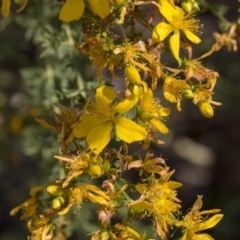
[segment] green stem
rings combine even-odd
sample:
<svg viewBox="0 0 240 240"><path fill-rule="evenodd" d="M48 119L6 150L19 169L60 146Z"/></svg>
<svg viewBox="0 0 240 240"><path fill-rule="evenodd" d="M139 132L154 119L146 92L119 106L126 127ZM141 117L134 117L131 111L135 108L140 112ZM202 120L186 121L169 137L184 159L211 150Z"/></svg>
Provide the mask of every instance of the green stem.
<svg viewBox="0 0 240 240"><path fill-rule="evenodd" d="M130 202L133 200L129 197L129 196L124 190L123 192L122 190L121 195L125 196L123 197ZM122 187L122 186L117 182L115 182L115 185L117 189L118 192Z"/></svg>

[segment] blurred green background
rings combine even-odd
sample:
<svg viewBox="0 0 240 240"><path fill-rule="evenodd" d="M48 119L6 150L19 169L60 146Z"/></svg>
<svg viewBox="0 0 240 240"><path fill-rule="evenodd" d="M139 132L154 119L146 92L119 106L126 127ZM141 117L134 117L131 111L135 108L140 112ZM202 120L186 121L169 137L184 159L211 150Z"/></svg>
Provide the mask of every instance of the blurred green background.
<svg viewBox="0 0 240 240"><path fill-rule="evenodd" d="M34 121L35 117L53 120L52 110L56 110L53 103L60 103L66 106L81 106L86 93L86 89L91 90L96 86L94 73L91 69L89 60L78 53L73 46L74 42L80 43L81 36L79 23L63 24L58 21L58 15L61 4L56 1L43 0L41 1L33 0L28 3L26 10L19 14L13 14L17 7L13 5L10 17L6 19L0 19L0 167L0 239L7 240L27 239L28 231L24 221L20 221L19 214L13 217L9 217L10 210L28 197L29 189L34 186L48 184L61 174L58 162L52 158L52 154L59 151L58 146L58 136L44 129ZM175 180L182 182L183 186L179 191L179 198L183 200L183 212L190 208L198 195L204 195L204 209L220 208L226 217L213 229L208 231L217 240L240 240L240 111L240 52L230 52L225 48L202 61L204 65L219 72L220 76L215 89L214 100L222 102L223 106L215 108L215 116L211 119L204 118L199 112L196 106L187 101L183 102L183 111L179 113L174 109L167 124L171 130L169 134L164 137L165 145L161 146L152 146L152 151L157 155L167 159L167 163L172 169L176 169ZM71 216L77 219L73 228L74 233L70 239L89 239L87 233L95 231L94 207L90 205L88 209L82 208L78 213ZM204 25L202 43L195 48L194 59L209 50L214 40L211 32L219 31L217 20L210 12L206 11L200 14L200 18ZM229 1L209 1L209 3L219 3L228 5L227 19L234 22L238 17L239 4L237 0ZM171 239L178 239L176 233ZM170 105L163 100L165 105Z"/></svg>

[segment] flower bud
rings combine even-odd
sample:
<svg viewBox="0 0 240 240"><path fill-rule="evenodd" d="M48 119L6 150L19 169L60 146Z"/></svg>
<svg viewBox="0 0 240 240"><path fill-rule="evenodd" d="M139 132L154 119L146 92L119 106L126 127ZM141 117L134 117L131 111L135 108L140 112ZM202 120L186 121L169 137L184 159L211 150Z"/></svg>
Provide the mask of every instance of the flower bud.
<svg viewBox="0 0 240 240"><path fill-rule="evenodd" d="M60 209L63 204L65 203L65 199L61 196L54 198L52 202L52 208L55 209Z"/></svg>
<svg viewBox="0 0 240 240"><path fill-rule="evenodd" d="M197 2L195 2L192 4L193 10L197 11L200 10L199 5Z"/></svg>
<svg viewBox="0 0 240 240"><path fill-rule="evenodd" d="M106 240L110 239L110 236L107 230L103 229L104 230L101 230L100 236L100 240Z"/></svg>
<svg viewBox="0 0 240 240"><path fill-rule="evenodd" d="M214 116L214 112L213 108L209 102L201 102L203 103L199 103L198 106L200 111L205 117L212 118Z"/></svg>
<svg viewBox="0 0 240 240"><path fill-rule="evenodd" d="M56 185L51 185L47 186L46 190L48 194L52 195L50 196L54 196L56 197L63 194L64 192L62 188L60 187L62 186Z"/></svg>
<svg viewBox="0 0 240 240"><path fill-rule="evenodd" d="M111 166L109 162L110 161L104 161L103 164L103 168L104 172L108 172L110 170Z"/></svg>
<svg viewBox="0 0 240 240"><path fill-rule="evenodd" d="M183 1L181 4L181 6L184 11L184 12L189 13L191 13L193 9L192 8L192 3L191 3L187 1Z"/></svg>
<svg viewBox="0 0 240 240"><path fill-rule="evenodd" d="M125 69L125 76L127 77L128 81L134 85L141 86L142 83L140 75L137 69L133 66L126 66Z"/></svg>
<svg viewBox="0 0 240 240"><path fill-rule="evenodd" d="M191 89L182 89L182 94L188 99L193 99L194 98L194 94Z"/></svg>
<svg viewBox="0 0 240 240"><path fill-rule="evenodd" d="M91 177L92 178L100 178L98 177L102 176L102 170L100 166L98 165L93 165L88 169L88 173Z"/></svg>
<svg viewBox="0 0 240 240"><path fill-rule="evenodd" d="M141 111L140 114L141 119L144 121L149 121L153 118L153 114L151 112L145 111Z"/></svg>
<svg viewBox="0 0 240 240"><path fill-rule="evenodd" d="M145 140L141 147L143 151L144 150L147 150L148 149L150 145L150 141L149 140Z"/></svg>
<svg viewBox="0 0 240 240"><path fill-rule="evenodd" d="M90 7L92 11L103 19L107 17L110 13L110 4L109 0L88 0L88 1L90 5Z"/></svg>

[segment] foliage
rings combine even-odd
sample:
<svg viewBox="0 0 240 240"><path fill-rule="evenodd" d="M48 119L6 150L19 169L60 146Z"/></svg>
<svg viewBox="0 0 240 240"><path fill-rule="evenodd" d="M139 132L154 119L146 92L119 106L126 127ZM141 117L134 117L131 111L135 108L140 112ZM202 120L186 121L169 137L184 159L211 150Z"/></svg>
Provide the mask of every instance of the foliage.
<svg viewBox="0 0 240 240"><path fill-rule="evenodd" d="M200 211L202 207L202 196L198 196L190 211L184 215L181 211L181 201L177 196L177 189L183 184L170 180L175 171L170 169L163 158L154 156L149 149L150 143L163 144L156 133L167 134L169 129L164 122L170 114L171 108L163 107L159 98L154 98L154 92L158 84L162 84L164 99L175 104L178 111L182 111L181 104L184 99L192 101L204 116L210 118L214 116L213 105L218 106L222 104L213 100L214 89L219 73L204 66L200 61L225 46L232 50L237 51L238 24L227 21L220 12L216 12L206 1L183 0L179 7L171 0L147 1L117 0L87 1L65 0L60 11L59 19L64 22L78 21L72 25L65 23L61 24L62 31L59 35L44 18L43 30L38 28L39 34L33 33L34 28L28 28L26 34L34 39L44 49L39 56L44 60L44 65L32 71L23 68L21 73L24 78L31 80L29 86L39 83L42 89L34 88L36 92L31 92L33 99L41 99L40 95L43 94L43 104L48 107L58 100L65 99L72 109L57 103L54 111L55 123L51 123L40 118L36 118L37 122L47 129L58 133L60 152L53 157L61 162L65 175L49 184L31 188L30 198L12 210L11 215L23 209L22 219L27 219L27 226L31 234L30 239L64 239L69 236L64 231L66 225L71 225L61 217L68 214L70 210L90 202L98 206L97 214L99 222L99 230L92 234L92 239L150 239L147 233L139 233L134 227L134 219L147 219L151 221L155 234L162 239L168 239L174 227L182 232L181 240L194 239L214 239L209 235L201 232L216 225L223 217L219 209ZM196 59L192 59L193 51L192 43L197 44L201 42L200 31L201 26L195 14L201 7L210 9L221 21L222 29L226 30L223 34L215 33L216 42L211 49ZM93 86L85 81L80 72L68 66L76 64L78 56L72 47L76 40L75 48L90 59L93 67L97 72L98 85L94 97L87 97ZM123 178L125 172L131 169L138 171L140 178L136 184L132 184ZM178 67L164 64L161 57L170 53L177 62ZM139 147L146 152L143 157L138 152L130 153L129 148L134 142L139 142ZM8 18L11 0L3 0L2 15ZM125 89L121 91L115 90L113 78L124 82ZM154 27L152 22L159 11L164 19ZM144 11L144 5L150 5L152 9L149 17ZM152 33L152 37L146 41L142 36L144 31ZM107 81L103 72L107 67L111 76ZM103 179L100 186L91 179ZM124 69L124 77L119 76L117 71ZM206 214L214 214L209 219L202 217ZM116 224L112 220L116 215L119 219ZM20 11L26 6L25 0L19 10ZM81 32L79 32L79 19L81 19ZM120 33L116 31L117 26L121 29ZM182 54L181 49L186 53ZM29 20L34 22L34 18ZM120 211L124 208L125 212Z"/></svg>

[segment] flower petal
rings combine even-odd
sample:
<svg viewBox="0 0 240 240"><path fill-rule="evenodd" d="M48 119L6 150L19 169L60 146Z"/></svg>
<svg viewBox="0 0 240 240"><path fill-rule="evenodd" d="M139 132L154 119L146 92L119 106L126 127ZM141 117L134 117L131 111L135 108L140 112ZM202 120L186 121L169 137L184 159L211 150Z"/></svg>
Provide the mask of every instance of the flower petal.
<svg viewBox="0 0 240 240"><path fill-rule="evenodd" d="M2 12L2 16L5 18L7 18L8 17L11 5L11 0L2 0L2 9L1 7Z"/></svg>
<svg viewBox="0 0 240 240"><path fill-rule="evenodd" d="M66 0L66 1L61 9L59 16L59 19L64 22L69 22L80 19L83 13L85 6L84 1L82 0Z"/></svg>
<svg viewBox="0 0 240 240"><path fill-rule="evenodd" d="M173 23L174 20L173 15L176 11L177 7L173 7L173 5L172 5L167 1L169 0L159 0L159 4L160 6L159 10L162 15L171 23Z"/></svg>
<svg viewBox="0 0 240 240"><path fill-rule="evenodd" d="M118 137L122 140L128 143L131 143L136 141L140 141L146 139L147 135L147 131L142 127L137 124L131 120L127 118L121 117L115 117L114 120L114 122L116 126L116 132Z"/></svg>
<svg viewBox="0 0 240 240"><path fill-rule="evenodd" d="M215 226L223 217L223 214L215 214L215 215L203 222L201 222L197 224L192 228L190 229L194 232L196 232L211 228Z"/></svg>
<svg viewBox="0 0 240 240"><path fill-rule="evenodd" d="M105 121L99 124L91 130L87 136L87 142L89 146L89 147L93 152L97 154L100 153L109 142L111 137L112 123L111 121Z"/></svg>
<svg viewBox="0 0 240 240"><path fill-rule="evenodd" d="M143 94L142 99L140 104L140 108L146 109L150 103L153 97L153 91L152 93L151 89L147 89L149 90L147 92Z"/></svg>
<svg viewBox="0 0 240 240"><path fill-rule="evenodd" d="M120 113L122 114L127 112L131 109L137 104L138 100L138 96L137 96L133 94L129 95L131 96L128 96L125 98L111 109L114 112Z"/></svg>
<svg viewBox="0 0 240 240"><path fill-rule="evenodd" d="M169 132L168 128L159 120L154 118L150 120L150 124L154 126L158 131L164 134L165 134Z"/></svg>
<svg viewBox="0 0 240 240"><path fill-rule="evenodd" d="M161 108L160 112L159 110L159 114L161 117L165 117L169 116L169 115L171 111L171 109L169 108Z"/></svg>
<svg viewBox="0 0 240 240"><path fill-rule="evenodd" d="M214 240L210 235L206 234L194 234L192 239L195 240Z"/></svg>
<svg viewBox="0 0 240 240"><path fill-rule="evenodd" d="M201 39L190 31L188 30L183 30L187 38L193 43L197 44L201 42Z"/></svg>
<svg viewBox="0 0 240 240"><path fill-rule="evenodd" d="M92 129L100 120L100 119L92 115L88 115L84 114L86 115L81 116L78 122L75 123L71 126L73 129L72 133L73 137L82 138L87 136L88 134Z"/></svg>
<svg viewBox="0 0 240 240"><path fill-rule="evenodd" d="M179 56L180 42L180 33L179 31L175 29L174 32L174 33L171 37L169 41L170 47L170 49L173 55L176 60L179 60Z"/></svg>
<svg viewBox="0 0 240 240"><path fill-rule="evenodd" d="M109 0L88 0L90 7L92 11L103 19L107 17L110 13L110 4Z"/></svg>
<svg viewBox="0 0 240 240"><path fill-rule="evenodd" d="M173 30L173 29L172 25L168 24L164 22L160 22L160 23L156 25L154 29L153 28L152 37L153 41L158 42L163 41Z"/></svg>
<svg viewBox="0 0 240 240"><path fill-rule="evenodd" d="M96 91L96 104L99 106L103 106L101 105L108 106L110 105L115 98L116 97L116 93L115 90L110 87L104 85L99 87L98 87Z"/></svg>

